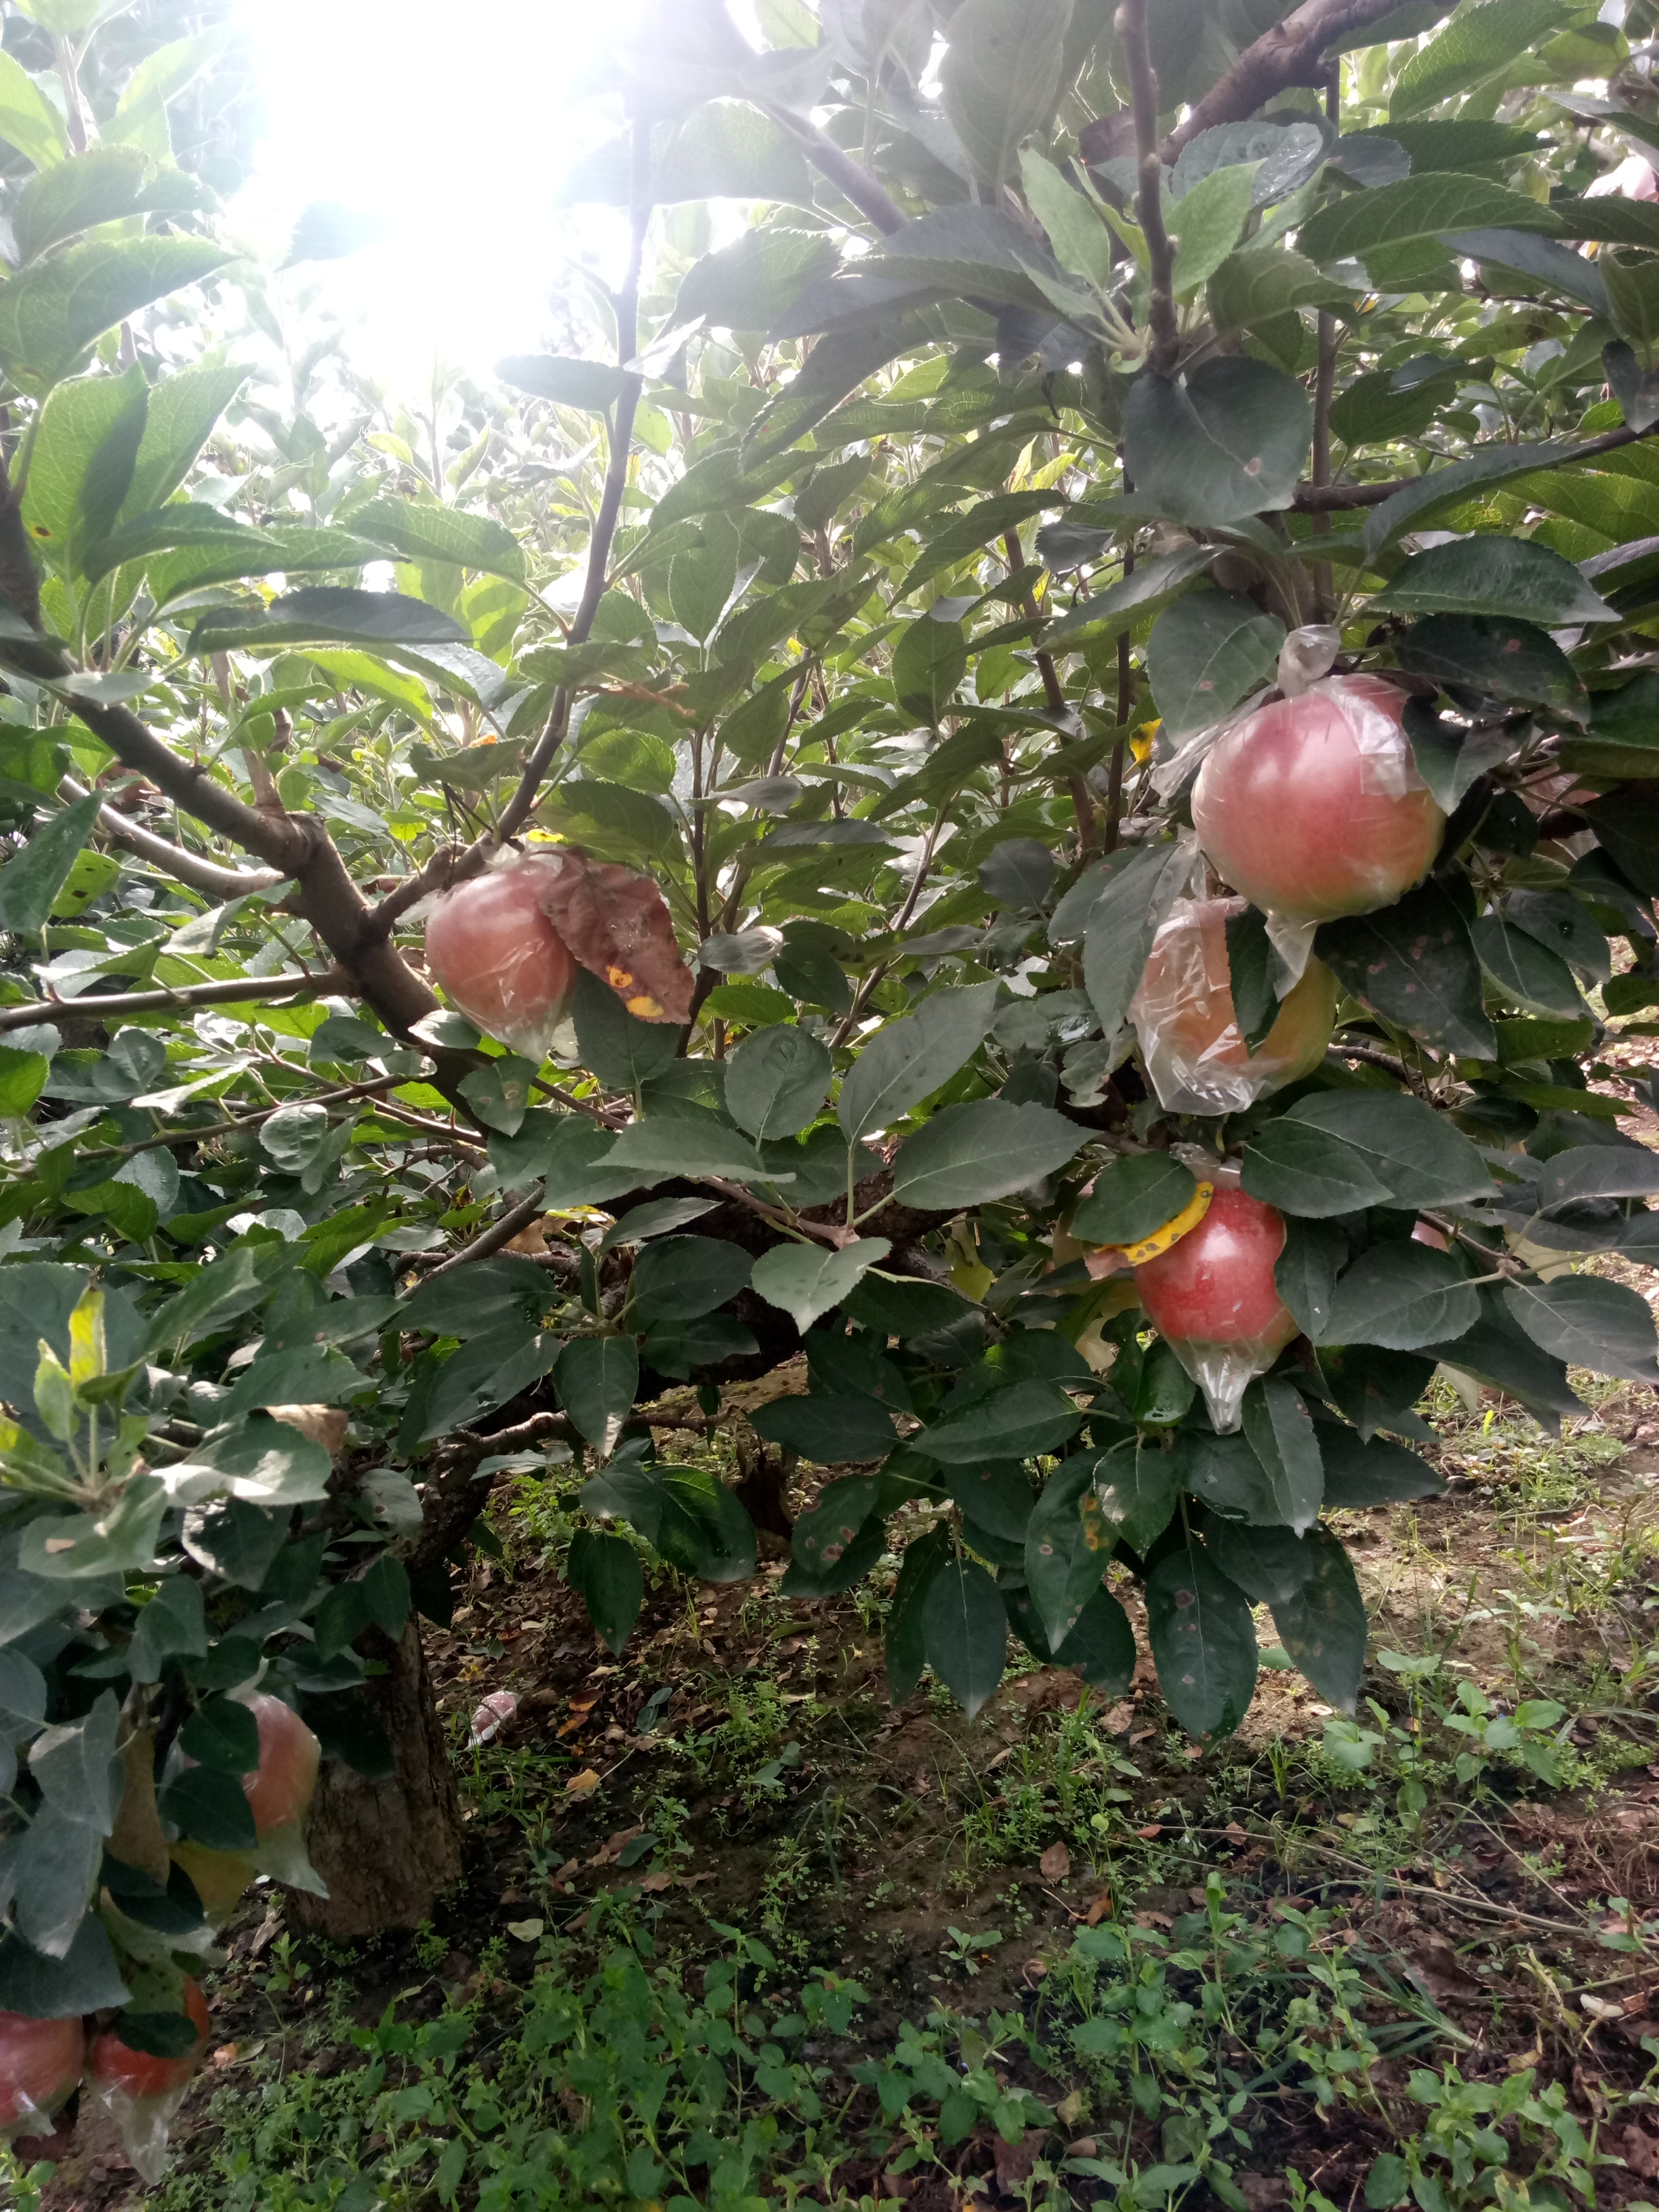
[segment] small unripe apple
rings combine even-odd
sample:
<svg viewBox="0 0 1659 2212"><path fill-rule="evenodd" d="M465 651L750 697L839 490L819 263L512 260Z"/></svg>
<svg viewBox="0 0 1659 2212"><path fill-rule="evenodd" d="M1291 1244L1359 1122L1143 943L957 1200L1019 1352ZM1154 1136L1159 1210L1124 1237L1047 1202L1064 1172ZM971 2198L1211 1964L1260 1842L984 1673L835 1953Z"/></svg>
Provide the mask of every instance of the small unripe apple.
<svg viewBox="0 0 1659 2212"><path fill-rule="evenodd" d="M215 1850L184 1838L170 1846L170 1860L188 1875L200 1899L205 1920L216 1928L226 1920L258 1873L256 1860L250 1855Z"/></svg>
<svg viewBox="0 0 1659 2212"><path fill-rule="evenodd" d="M1284 1000L1273 1027L1254 1053L1248 1051L1236 1019L1226 939L1226 921L1244 910L1244 901L1217 899L1180 903L1158 931L1131 1013L1149 1073L1162 1104L1171 1111L1211 1115L1234 1112L1311 1073L1322 1061L1332 1035L1338 995L1335 979L1322 962L1313 958Z"/></svg>
<svg viewBox="0 0 1659 2212"><path fill-rule="evenodd" d="M1370 912L1391 903L1424 877L1438 849L1446 817L1416 772L1411 748L1401 726L1407 694L1374 677L1356 675L1326 678L1298 697L1282 699L1247 717L1217 744L1204 763L1193 793L1192 811L1200 844L1226 883L1266 912L1315 922Z"/></svg>
<svg viewBox="0 0 1659 2212"><path fill-rule="evenodd" d="M42 2021L10 2012L0 2012L0 2135L51 2132L39 2125L64 2102L81 2077L85 2057L85 2038L80 2016Z"/></svg>
<svg viewBox="0 0 1659 2212"><path fill-rule="evenodd" d="M259 1841L304 1815L315 1793L321 1747L316 1735L287 1703L266 1693L256 1693L240 1700L254 1713L259 1737L259 1760L257 1771L243 1777L243 1789L252 1809Z"/></svg>
<svg viewBox="0 0 1659 2212"><path fill-rule="evenodd" d="M197 2040L189 2051L177 2057L162 2057L134 2050L121 2040L116 2026L104 2031L93 2042L88 2069L89 2077L96 2089L122 2095L138 2102L172 2096L184 2088L195 2075L206 2046L210 2024L206 2001L198 1982L186 1978L184 1986L184 2011L198 2029Z"/></svg>
<svg viewBox="0 0 1659 2212"><path fill-rule="evenodd" d="M539 902L548 875L547 863L530 855L488 872L442 895L426 924L425 949L428 970L455 1006L483 1032L515 1047L522 1044L538 1060L570 997L578 968Z"/></svg>

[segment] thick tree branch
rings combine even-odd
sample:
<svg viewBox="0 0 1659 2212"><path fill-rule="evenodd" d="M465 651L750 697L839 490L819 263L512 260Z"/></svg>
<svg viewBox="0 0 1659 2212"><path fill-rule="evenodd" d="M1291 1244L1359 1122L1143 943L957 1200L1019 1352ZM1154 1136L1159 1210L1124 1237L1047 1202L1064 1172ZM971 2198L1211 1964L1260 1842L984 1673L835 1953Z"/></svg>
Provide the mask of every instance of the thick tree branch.
<svg viewBox="0 0 1659 2212"><path fill-rule="evenodd" d="M1202 131L1223 124L1248 118L1281 91L1297 86L1323 87L1328 77L1328 49L1397 10L1400 0L1307 0L1247 48L1226 73L1164 141L1160 151L1163 161L1172 164L1183 147Z"/></svg>
<svg viewBox="0 0 1659 2212"><path fill-rule="evenodd" d="M820 174L884 234L892 235L902 228L908 219L878 182L847 152L817 125L786 107L766 105L764 111L791 133Z"/></svg>
<svg viewBox="0 0 1659 2212"><path fill-rule="evenodd" d="M1152 338L1147 363L1155 375L1170 377L1177 364L1180 343L1172 283L1174 249L1164 222L1162 165L1158 140L1158 87L1149 56L1146 20L1146 0L1121 0L1115 22L1130 78L1138 170L1137 209L1149 256L1149 326Z"/></svg>
<svg viewBox="0 0 1659 2212"><path fill-rule="evenodd" d="M283 1003L350 988L351 979L340 969L313 973L218 981L179 988L46 1000L0 1009L0 1032L29 1025L60 1014L82 1018L235 1003Z"/></svg>
<svg viewBox="0 0 1659 2212"><path fill-rule="evenodd" d="M1358 509L1381 504L1395 493L1424 480L1421 477L1408 477L1370 483L1322 484L1310 481L1297 485L1291 501L1292 511L1311 514ZM1558 467L1584 461L1659 434L1659 422L1639 430L1626 426L1583 441L1543 466ZM1495 441L1474 449L1484 453Z"/></svg>

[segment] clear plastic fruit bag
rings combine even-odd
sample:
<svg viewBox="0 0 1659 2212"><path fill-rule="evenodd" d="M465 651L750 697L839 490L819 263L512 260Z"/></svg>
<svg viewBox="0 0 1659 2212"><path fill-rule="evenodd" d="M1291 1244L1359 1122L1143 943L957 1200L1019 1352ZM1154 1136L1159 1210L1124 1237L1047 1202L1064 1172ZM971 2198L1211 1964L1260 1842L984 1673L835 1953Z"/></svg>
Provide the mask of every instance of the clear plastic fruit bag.
<svg viewBox="0 0 1659 2212"><path fill-rule="evenodd" d="M557 881L563 864L556 855L517 854L434 898L426 916L425 952L428 971L456 1009L479 1030L539 1066L568 1008L578 967L545 910L544 900Z"/></svg>
<svg viewBox="0 0 1659 2212"><path fill-rule="evenodd" d="M1214 1430L1224 1435L1241 1428L1243 1394L1251 1382L1272 1368L1282 1351L1301 1331L1279 1295L1273 1271L1286 1239L1283 1216L1229 1182L1216 1188L1202 1219L1176 1242L1133 1271L1144 1310L1203 1393Z"/></svg>
<svg viewBox="0 0 1659 2212"><path fill-rule="evenodd" d="M1311 1073L1321 1063L1332 1032L1338 996L1335 981L1323 963L1313 959L1284 997L1272 1029L1253 1051L1248 1048L1236 1014L1227 939L1227 923L1247 911L1243 899L1181 900L1158 930L1130 1012L1148 1074L1163 1107L1173 1112L1213 1116L1243 1110L1260 1098Z"/></svg>

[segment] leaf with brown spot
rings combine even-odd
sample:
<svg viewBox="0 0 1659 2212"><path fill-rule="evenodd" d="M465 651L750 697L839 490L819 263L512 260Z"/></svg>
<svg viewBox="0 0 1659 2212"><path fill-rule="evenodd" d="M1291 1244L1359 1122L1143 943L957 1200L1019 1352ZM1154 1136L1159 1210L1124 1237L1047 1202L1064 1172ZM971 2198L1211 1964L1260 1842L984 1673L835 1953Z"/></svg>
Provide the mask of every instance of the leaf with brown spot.
<svg viewBox="0 0 1659 2212"><path fill-rule="evenodd" d="M595 862L574 848L546 856L560 864L547 870L540 905L568 950L581 964L608 984L629 1013L644 1021L683 1024L690 1018L693 976L680 955L666 902L651 878L619 864Z"/></svg>

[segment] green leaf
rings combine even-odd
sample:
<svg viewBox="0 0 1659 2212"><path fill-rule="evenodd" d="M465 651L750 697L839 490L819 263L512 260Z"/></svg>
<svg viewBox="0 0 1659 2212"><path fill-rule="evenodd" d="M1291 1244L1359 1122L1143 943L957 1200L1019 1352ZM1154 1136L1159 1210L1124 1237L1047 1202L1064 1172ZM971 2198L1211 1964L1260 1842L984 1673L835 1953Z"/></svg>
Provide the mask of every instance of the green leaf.
<svg viewBox="0 0 1659 2212"><path fill-rule="evenodd" d="M1133 1629L1120 1601L1108 1590L1097 1587L1083 1608L1072 1629L1053 1650L1054 1664L1076 1670L1090 1686L1106 1698L1120 1698L1127 1691L1138 1658Z"/></svg>
<svg viewBox="0 0 1659 2212"><path fill-rule="evenodd" d="M769 1304L789 1313L803 1334L822 1316L843 1302L871 1267L879 1264L891 1249L887 1239L867 1237L832 1250L816 1244L781 1244L767 1252L755 1263L750 1287Z"/></svg>
<svg viewBox="0 0 1659 2212"><path fill-rule="evenodd" d="M1176 243L1171 287L1178 298L1185 295L1209 279L1231 252L1255 200L1255 185L1261 162L1245 160L1212 170L1190 188L1170 210L1168 220Z"/></svg>
<svg viewBox="0 0 1659 2212"><path fill-rule="evenodd" d="M1071 0L962 0L948 20L948 45L939 71L943 107L978 176L997 185L1012 172L1015 150L1022 140L1045 129L1060 94L1066 33L1072 13Z"/></svg>
<svg viewBox="0 0 1659 2212"><path fill-rule="evenodd" d="M1556 641L1534 623L1508 617L1444 614L1418 622L1398 643L1395 653L1401 667L1446 688L1474 694L1480 698L1544 705L1580 723L1587 720L1588 701L1583 680Z"/></svg>
<svg viewBox="0 0 1659 2212"><path fill-rule="evenodd" d="M67 130L61 112L45 95L13 55L0 49L0 138L13 147L40 172L64 160L69 152Z"/></svg>
<svg viewBox="0 0 1659 2212"><path fill-rule="evenodd" d="M655 1240L644 1248L634 1267L630 1295L630 1314L642 1326L698 1318L724 1304L749 1283L752 1264L750 1255L728 1242L698 1237L672 1237Z"/></svg>
<svg viewBox="0 0 1659 2212"><path fill-rule="evenodd" d="M1182 1212L1196 1195L1197 1180L1189 1169L1166 1152L1152 1152L1118 1158L1103 1167L1073 1217L1070 1233L1085 1244L1124 1245L1139 1242Z"/></svg>
<svg viewBox="0 0 1659 2212"><path fill-rule="evenodd" d="M16 1116L25 1115L39 1097L51 1071L51 1060L44 1054L0 1047L0 1115Z"/></svg>
<svg viewBox="0 0 1659 2212"><path fill-rule="evenodd" d="M1451 234L1443 241L1455 254L1480 262L1483 280L1494 292L1515 289L1503 282L1504 271L1513 270L1523 280L1522 289L1538 288L1578 301L1604 319L1611 315L1610 287L1601 264L1551 239L1515 229L1482 229Z"/></svg>
<svg viewBox="0 0 1659 2212"><path fill-rule="evenodd" d="M1287 1216L1285 1245L1274 1267L1275 1286L1304 1334L1316 1344L1325 1334L1338 1274L1347 1255L1347 1239L1340 1230L1331 1228L1317 1218L1307 1218L1298 1212ZM1285 1121L1267 1127L1296 1132L1299 1125Z"/></svg>
<svg viewBox="0 0 1659 2212"><path fill-rule="evenodd" d="M1596 982L1607 983L1612 973L1611 951L1606 936L1578 899L1567 891L1550 892L1522 890L1512 892L1505 906L1506 917L1512 924L1559 955L1568 964Z"/></svg>
<svg viewBox="0 0 1659 2212"><path fill-rule="evenodd" d="M1645 1300L1637 1291L1595 1275L1569 1275L1548 1282L1507 1286L1503 1292L1504 1305L1526 1334L1545 1351L1566 1362L1602 1374L1644 1382L1659 1382L1654 1319Z"/></svg>
<svg viewBox="0 0 1659 2212"><path fill-rule="evenodd" d="M651 1115L635 1121L620 1133L602 1162L607 1169L626 1170L634 1181L647 1187L671 1176L722 1176L743 1182L783 1182L783 1176L763 1162L752 1142L713 1112L705 1109L696 1114Z"/></svg>
<svg viewBox="0 0 1659 2212"><path fill-rule="evenodd" d="M1124 417L1125 467L1135 486L1136 497L1171 518L1213 526L1288 507L1308 458L1312 435L1312 404L1300 385L1282 372L1246 356L1215 357L1182 380L1174 382L1144 373L1132 387Z"/></svg>
<svg viewBox="0 0 1659 2212"><path fill-rule="evenodd" d="M1315 949L1346 990L1381 1016L1437 1049L1489 1060L1496 1058L1496 1036L1483 1009L1480 973L1467 921L1447 892L1431 880L1386 909L1321 926Z"/></svg>
<svg viewBox="0 0 1659 2212"><path fill-rule="evenodd" d="M23 388L42 393L70 371L86 348L125 317L210 275L234 258L230 252L210 240L183 236L150 236L118 242L98 241L77 245L23 270L0 288L0 359Z"/></svg>
<svg viewBox="0 0 1659 2212"><path fill-rule="evenodd" d="M1556 225L1539 203L1482 178L1443 170L1345 196L1327 203L1297 231L1297 250L1317 264L1327 264L1363 255L1380 246L1478 228L1553 232Z"/></svg>
<svg viewBox="0 0 1659 2212"><path fill-rule="evenodd" d="M1096 204L1052 163L1029 147L1020 155L1021 178L1025 200L1046 231L1062 268L1104 292L1113 283L1113 239Z"/></svg>
<svg viewBox="0 0 1659 2212"><path fill-rule="evenodd" d="M1188 592L1157 617L1145 653L1158 714L1170 738L1178 739L1218 721L1255 689L1271 680L1285 635L1283 623L1239 594L1206 588Z"/></svg>
<svg viewBox="0 0 1659 2212"><path fill-rule="evenodd" d="M642 1606L643 1578L639 1558L633 1547L623 1538L583 1529L573 1535L567 1559L567 1578L581 1594L595 1630L613 1655L622 1651Z"/></svg>
<svg viewBox="0 0 1659 2212"><path fill-rule="evenodd" d="M1320 1437L1325 1474L1325 1505L1328 1510L1362 1509L1443 1493L1445 1479L1426 1462L1397 1444L1380 1438L1366 1442L1344 1424L1330 1423L1321 1427Z"/></svg>
<svg viewBox="0 0 1659 2212"><path fill-rule="evenodd" d="M1088 909L1084 951L1084 980L1105 1036L1111 1037L1123 1026L1158 932L1176 899L1183 894L1191 866L1189 848L1179 844L1154 843L1141 846L1107 880Z"/></svg>
<svg viewBox="0 0 1659 2212"><path fill-rule="evenodd" d="M252 1711L246 1705L225 1696L213 1695L204 1700L189 1717L180 1733L179 1744L184 1752L200 1765L239 1777L253 1771L259 1764L259 1734Z"/></svg>
<svg viewBox="0 0 1659 2212"><path fill-rule="evenodd" d="M1024 1534L1024 1568L1028 1589L1050 1647L1057 1646L1071 1633L1085 1606L1102 1585L1108 1554L1091 1544L1079 1508L1090 1487L1093 1462L1085 1457L1063 1462L1051 1475L1033 1508Z"/></svg>
<svg viewBox="0 0 1659 2212"><path fill-rule="evenodd" d="M114 1949L101 1923L89 1913L79 1924L66 1952L58 1957L49 1957L9 1932L0 1937L0 2007L30 2019L60 2020L80 2012L124 2005L132 1994L123 1983Z"/></svg>
<svg viewBox="0 0 1659 2212"><path fill-rule="evenodd" d="M792 1023L770 1025L745 1037L726 1064L726 1103L732 1119L759 1142L796 1136L814 1121L828 1096L832 1073L830 1053L822 1041Z"/></svg>
<svg viewBox="0 0 1659 2212"><path fill-rule="evenodd" d="M1363 528L1363 544L1368 562L1404 531L1425 526L1442 507L1461 503L1472 493L1514 478L1561 466L1573 459L1580 448L1566 441L1539 445L1519 445L1498 441L1478 448L1465 459L1413 477L1370 512Z"/></svg>
<svg viewBox="0 0 1659 2212"><path fill-rule="evenodd" d="M160 1793L159 1806L164 1818L176 1826L186 1838L216 1850L251 1853L258 1844L252 1810L238 1777L200 1765L181 1772Z"/></svg>
<svg viewBox="0 0 1659 2212"><path fill-rule="evenodd" d="M1146 1583L1149 1638L1164 1699L1179 1724L1194 1736L1230 1733L1239 1726L1252 1700L1257 1670L1257 1646L1249 1604L1242 1593L1219 1571L1198 1538L1191 1536L1154 1565Z"/></svg>
<svg viewBox="0 0 1659 2212"><path fill-rule="evenodd" d="M938 991L924 1000L915 1014L889 1024L864 1046L842 1083L836 1114L849 1143L891 1126L950 1079L979 1048L994 1018L998 984L991 982Z"/></svg>
<svg viewBox="0 0 1659 2212"><path fill-rule="evenodd" d="M927 1657L924 1639L924 1609L931 1582L951 1561L951 1532L942 1524L938 1524L911 1541L903 1553L884 1631L884 1670L889 1698L895 1705L905 1701L917 1687Z"/></svg>
<svg viewBox="0 0 1659 2212"><path fill-rule="evenodd" d="M628 380L623 371L613 364L593 362L553 355L510 356L497 362L495 372L505 382L545 401L588 412L606 413L620 396Z"/></svg>
<svg viewBox="0 0 1659 2212"><path fill-rule="evenodd" d="M935 1112L922 1128L905 1139L893 1163L893 1198L925 1209L950 1211L985 1203L1038 1182L1066 1164L1087 1140L1090 1131L1052 1109L1035 1104L1016 1105L999 1097L951 1105Z"/></svg>
<svg viewBox="0 0 1659 2212"><path fill-rule="evenodd" d="M925 616L902 629L893 649L892 683L900 706L935 726L951 701L967 667L968 647L960 623Z"/></svg>
<svg viewBox="0 0 1659 2212"><path fill-rule="evenodd" d="M890 1413L872 1398L842 1395L777 1398L758 1408L750 1419L757 1434L817 1464L857 1463L884 1459L896 1443Z"/></svg>
<svg viewBox="0 0 1659 2212"><path fill-rule="evenodd" d="M1369 1626L1364 1604L1351 1561L1342 1544L1322 1527L1299 1533L1223 1522L1214 1527L1208 1539L1218 1565L1255 1602L1269 1604L1283 1646L1316 1692L1341 1711L1353 1711L1363 1671Z"/></svg>
<svg viewBox="0 0 1659 2212"><path fill-rule="evenodd" d="M995 1583L980 1565L958 1558L946 1560L932 1574L921 1607L922 1642L926 1660L972 1719L999 1685L1006 1668L1007 1622L1004 1604Z"/></svg>
<svg viewBox="0 0 1659 2212"><path fill-rule="evenodd" d="M564 1345L553 1371L560 1403L581 1434L603 1459L616 1449L624 1422L633 1405L639 1378L639 1353L631 1335L577 1338Z"/></svg>
<svg viewBox="0 0 1659 2212"><path fill-rule="evenodd" d="M369 1623L394 1642L401 1635L412 1603L409 1574L401 1559L386 1551L373 1562L356 1586Z"/></svg>
<svg viewBox="0 0 1659 2212"><path fill-rule="evenodd" d="M1056 1451L1078 1432L1082 1417L1063 1390L1053 1382L1034 1380L1018 1381L945 1416L908 1439L910 1449L929 1459L951 1466L973 1466L987 1461L1023 1459Z"/></svg>
<svg viewBox="0 0 1659 2212"><path fill-rule="evenodd" d="M666 1068L678 1055L678 1031L672 1023L649 1023L629 1014L613 990L584 967L578 971L571 1005L581 1064L609 1088L637 1092L641 1085Z"/></svg>
<svg viewBox="0 0 1659 2212"><path fill-rule="evenodd" d="M731 244L707 254L693 264L682 281L672 318L677 326L701 320L715 326L747 331L764 331L781 319L808 285L830 274L840 263L835 241L821 232L769 227L744 232ZM508 374L508 380L523 383L524 379Z"/></svg>
<svg viewBox="0 0 1659 2212"><path fill-rule="evenodd" d="M1448 1343L1474 1326L1480 1316L1479 1300L1457 1256L1407 1239L1376 1244L1359 1255L1339 1279L1325 1327L1325 1338L1336 1344L1366 1342L1403 1352Z"/></svg>
<svg viewBox="0 0 1659 2212"><path fill-rule="evenodd" d="M1140 564L1118 582L1079 602L1044 633L1043 643L1048 649L1115 636L1160 612L1188 582L1211 568L1218 556L1218 548L1191 545ZM1039 550L1043 544L1043 533L1039 533Z"/></svg>
<svg viewBox="0 0 1659 2212"><path fill-rule="evenodd" d="M155 174L149 157L137 147L106 143L45 168L24 185L15 204L12 223L21 259L33 261L51 246L93 227L147 211L188 212L203 204L202 189L181 171L166 168Z"/></svg>
<svg viewBox="0 0 1659 2212"><path fill-rule="evenodd" d="M1270 1377L1249 1384L1243 1405L1243 1430L1267 1478L1277 1519L1300 1534L1317 1518L1323 1496L1323 1474L1318 1438L1304 1398L1290 1381Z"/></svg>
<svg viewBox="0 0 1659 2212"><path fill-rule="evenodd" d="M1317 1129L1346 1145L1379 1188L1379 1194L1357 1199L1352 1210L1390 1198L1401 1208L1449 1205L1491 1194L1492 1178L1477 1149L1449 1120L1422 1100L1402 1093L1370 1091L1318 1093L1299 1099L1285 1118Z"/></svg>
<svg viewBox="0 0 1659 2212"><path fill-rule="evenodd" d="M1525 931L1510 927L1501 909L1475 921L1472 938L1481 964L1510 1003L1572 1018L1585 1011L1583 999L1567 963Z"/></svg>
<svg viewBox="0 0 1659 2212"><path fill-rule="evenodd" d="M525 574L525 552L510 532L488 516L438 504L381 497L353 509L350 520L352 532L386 545L409 562L446 563L522 583Z"/></svg>
<svg viewBox="0 0 1659 2212"><path fill-rule="evenodd" d="M1219 332L1256 327L1278 317L1310 308L1352 306L1355 289L1328 276L1304 256L1289 249L1256 249L1232 253L1210 279L1206 299L1211 319Z"/></svg>
<svg viewBox="0 0 1659 2212"><path fill-rule="evenodd" d="M318 586L289 592L257 614L246 609L212 610L198 617L187 649L191 654L204 655L245 647L273 649L286 646L333 642L376 648L388 645L467 643L467 630L441 609L397 592L367 592L342 586Z"/></svg>
<svg viewBox="0 0 1659 2212"><path fill-rule="evenodd" d="M53 391L43 407L23 502L23 526L52 567L72 575L87 546L105 532L128 491L147 412L149 390L142 368L136 365L118 378L104 375L74 380Z"/></svg>
<svg viewBox="0 0 1659 2212"><path fill-rule="evenodd" d="M91 792L52 815L0 868L0 929L14 934L33 935L42 929L74 863L96 825L100 802L98 793Z"/></svg>
<svg viewBox="0 0 1659 2212"><path fill-rule="evenodd" d="M1114 1446L1096 1462L1092 1481L1103 1519L1130 1549L1144 1555L1171 1522L1176 1512L1183 1472L1183 1457L1178 1449L1166 1449L1163 1441L1137 1437Z"/></svg>
<svg viewBox="0 0 1659 2212"><path fill-rule="evenodd" d="M1484 532L1411 556L1367 605L1395 612L1510 616L1526 619L1545 629L1617 619L1615 610L1586 583L1580 570L1553 550L1532 540Z"/></svg>
<svg viewBox="0 0 1659 2212"><path fill-rule="evenodd" d="M1390 124L1420 114L1455 94L1470 90L1501 73L1572 16L1571 0L1487 0L1487 6L1460 9L1444 31L1407 58L1395 83L1389 110Z"/></svg>

